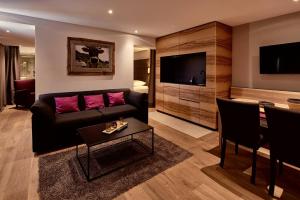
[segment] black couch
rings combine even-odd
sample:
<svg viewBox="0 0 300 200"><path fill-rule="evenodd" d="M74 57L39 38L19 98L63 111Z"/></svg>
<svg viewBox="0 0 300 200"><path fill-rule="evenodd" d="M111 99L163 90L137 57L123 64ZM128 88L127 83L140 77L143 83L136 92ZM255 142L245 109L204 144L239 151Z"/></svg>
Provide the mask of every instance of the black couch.
<svg viewBox="0 0 300 200"><path fill-rule="evenodd" d="M97 123L106 122L118 119L121 117L134 117L148 124L148 109L147 94L135 92L128 89L112 89L110 90L84 91L76 92L57 93L45 94L40 95L38 100L31 106L32 118L32 138L33 152L44 152L74 145L82 142L76 133L76 129L86 126L97 124ZM55 102L54 97L60 97L73 96L78 94L78 102L80 110L79 112L74 112L61 114L55 113ZM103 94L104 96L105 108L98 110L85 110L84 95L93 95L95 94ZM108 98L106 94L109 92L124 92L124 96L126 104L110 107L108 107Z"/></svg>

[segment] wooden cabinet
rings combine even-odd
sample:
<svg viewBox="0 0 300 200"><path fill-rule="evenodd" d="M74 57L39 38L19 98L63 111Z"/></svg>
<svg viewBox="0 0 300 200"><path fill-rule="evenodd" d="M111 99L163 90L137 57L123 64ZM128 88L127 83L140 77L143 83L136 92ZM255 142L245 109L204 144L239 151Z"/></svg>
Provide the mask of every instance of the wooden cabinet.
<svg viewBox="0 0 300 200"><path fill-rule="evenodd" d="M230 88L231 86L231 67L232 35L232 29L231 27L218 22L212 22L207 24L199 26L158 38L156 42L157 53L156 58L156 109L158 110L195 123L200 124L213 129L217 129L217 114L216 97L229 97ZM198 52L206 52L206 86L198 86L177 84L161 83L160 80L160 57L174 55L193 53L197 53Z"/></svg>

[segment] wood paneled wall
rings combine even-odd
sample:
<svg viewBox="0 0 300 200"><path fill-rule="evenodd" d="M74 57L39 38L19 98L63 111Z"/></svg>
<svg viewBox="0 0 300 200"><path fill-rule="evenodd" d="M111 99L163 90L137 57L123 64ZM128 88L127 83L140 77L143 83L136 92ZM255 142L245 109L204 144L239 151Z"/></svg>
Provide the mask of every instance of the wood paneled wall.
<svg viewBox="0 0 300 200"><path fill-rule="evenodd" d="M258 89L246 88L235 87L231 87L231 98L238 98L255 100L262 101L269 101L275 103L284 104L288 104L287 99L289 98L293 98L300 99L300 92L283 91L273 90Z"/></svg>
<svg viewBox="0 0 300 200"><path fill-rule="evenodd" d="M156 109L163 112L206 126L217 130L217 116L216 97L229 97L229 93L231 85L231 63L232 41L232 28L218 22L212 22L207 24L199 26L182 31L158 38L156 42L157 55L156 60ZM176 84L162 83L160 81L160 57L174 55L188 54L197 52L206 52L206 86L197 86Z"/></svg>

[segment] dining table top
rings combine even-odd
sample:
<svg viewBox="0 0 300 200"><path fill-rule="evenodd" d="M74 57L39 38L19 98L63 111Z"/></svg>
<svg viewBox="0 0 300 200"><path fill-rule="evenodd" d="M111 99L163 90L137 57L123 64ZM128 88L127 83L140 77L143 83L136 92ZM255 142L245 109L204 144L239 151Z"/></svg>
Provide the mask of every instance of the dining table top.
<svg viewBox="0 0 300 200"><path fill-rule="evenodd" d="M259 100L246 99L242 98L235 98L231 100L237 101L251 103L259 103ZM275 107L283 108L288 109L289 109L289 108L288 104L286 104L274 103ZM264 108L262 107L260 107L260 112L264 113Z"/></svg>

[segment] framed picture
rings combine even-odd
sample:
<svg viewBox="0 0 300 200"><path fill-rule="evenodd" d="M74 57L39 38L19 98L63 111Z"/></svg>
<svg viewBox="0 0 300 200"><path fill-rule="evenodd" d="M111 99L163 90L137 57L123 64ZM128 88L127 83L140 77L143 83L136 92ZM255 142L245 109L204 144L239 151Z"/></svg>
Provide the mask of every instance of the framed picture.
<svg viewBox="0 0 300 200"><path fill-rule="evenodd" d="M115 43L111 42L102 41L80 38L68 37L68 65L67 67L69 75L113 75L115 72L114 54L115 52Z"/></svg>

